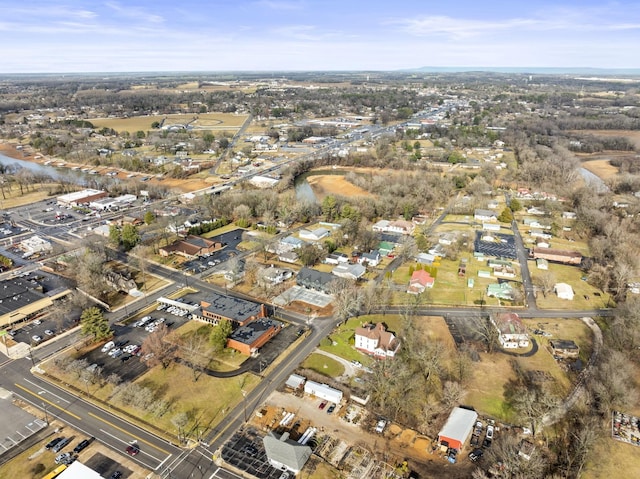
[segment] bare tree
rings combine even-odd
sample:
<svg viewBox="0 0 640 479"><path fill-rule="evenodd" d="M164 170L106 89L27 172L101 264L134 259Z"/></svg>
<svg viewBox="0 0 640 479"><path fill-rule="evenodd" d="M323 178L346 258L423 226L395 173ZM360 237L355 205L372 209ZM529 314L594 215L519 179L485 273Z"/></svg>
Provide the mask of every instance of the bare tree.
<svg viewBox="0 0 640 479"><path fill-rule="evenodd" d="M361 299L360 291L357 287L355 282L344 278L338 278L329 284L329 292L334 298L333 305L335 314L340 321L345 321L351 315L359 311L361 303Z"/></svg>
<svg viewBox="0 0 640 479"><path fill-rule="evenodd" d="M197 381L212 359L212 348L207 338L197 334L191 334L181 342L180 355L183 361L192 369L194 382Z"/></svg>
<svg viewBox="0 0 640 479"><path fill-rule="evenodd" d="M148 355L147 364L151 367L158 365L162 365L162 369L166 369L176 357L177 349L176 345L169 339L169 328L163 323L153 332L146 337L141 346L143 355Z"/></svg>

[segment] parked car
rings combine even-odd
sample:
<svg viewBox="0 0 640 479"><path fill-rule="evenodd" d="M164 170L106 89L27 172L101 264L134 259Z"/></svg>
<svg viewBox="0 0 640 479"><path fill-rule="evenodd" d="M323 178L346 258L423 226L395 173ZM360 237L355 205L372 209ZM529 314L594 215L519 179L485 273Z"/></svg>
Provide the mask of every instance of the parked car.
<svg viewBox="0 0 640 479"><path fill-rule="evenodd" d="M57 455L55 459L55 464L63 464L67 465L72 463L74 459L71 453L68 452Z"/></svg>
<svg viewBox="0 0 640 479"><path fill-rule="evenodd" d="M50 442L45 445L45 449L49 450L50 449L51 449L64 439L63 437L57 437L53 439Z"/></svg>
<svg viewBox="0 0 640 479"><path fill-rule="evenodd" d="M324 409L324 407L328 404L326 403L328 402L325 401L321 402L319 406L318 406L320 410Z"/></svg>
<svg viewBox="0 0 640 479"><path fill-rule="evenodd" d="M470 460L474 462L475 462L482 457L484 452L483 449L478 448L478 449L473 450L469 455Z"/></svg>
<svg viewBox="0 0 640 479"><path fill-rule="evenodd" d="M494 439L493 438L494 432L494 426L492 425L488 425L487 427L486 434L486 438L490 440Z"/></svg>
<svg viewBox="0 0 640 479"><path fill-rule="evenodd" d="M378 433L383 433L384 430L387 424L386 420L382 419L381 419L377 422L375 430Z"/></svg>
<svg viewBox="0 0 640 479"><path fill-rule="evenodd" d="M41 325L42 321L39 319L37 319L33 321L33 324L36 325Z"/></svg>
<svg viewBox="0 0 640 479"><path fill-rule="evenodd" d="M105 353L109 351L113 348L115 347L115 343L113 341L109 341L102 347L101 352Z"/></svg>
<svg viewBox="0 0 640 479"><path fill-rule="evenodd" d="M108 352L108 355L112 357L117 357L114 355L122 353L122 351L120 348L116 348L111 350Z"/></svg>
<svg viewBox="0 0 640 479"><path fill-rule="evenodd" d="M81 441L73 450L76 454L80 452L90 445L91 441L90 439L85 439Z"/></svg>
<svg viewBox="0 0 640 479"><path fill-rule="evenodd" d="M58 453L61 450L67 445L71 442L71 438L62 438L61 440L54 445L51 449L54 453Z"/></svg>
<svg viewBox="0 0 640 479"><path fill-rule="evenodd" d="M115 471L110 477L110 479L120 479L122 476L122 472L120 471Z"/></svg>
<svg viewBox="0 0 640 479"><path fill-rule="evenodd" d="M47 336L54 336L55 334L53 330L49 329L48 329L44 331L44 334Z"/></svg>
<svg viewBox="0 0 640 479"><path fill-rule="evenodd" d="M334 405L333 403L332 406L331 404L327 410L327 414L329 414L333 413L336 407L335 403Z"/></svg>
<svg viewBox="0 0 640 479"><path fill-rule="evenodd" d="M33 335L32 338L33 342L37 343L42 341L42 337L38 335Z"/></svg>

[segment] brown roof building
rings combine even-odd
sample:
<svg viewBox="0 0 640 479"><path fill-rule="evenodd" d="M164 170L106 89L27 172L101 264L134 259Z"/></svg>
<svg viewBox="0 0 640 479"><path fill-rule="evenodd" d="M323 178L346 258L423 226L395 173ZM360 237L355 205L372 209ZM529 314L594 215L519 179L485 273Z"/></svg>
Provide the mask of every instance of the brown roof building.
<svg viewBox="0 0 640 479"><path fill-rule="evenodd" d="M534 259L543 259L550 261L567 264L571 264L580 265L582 261L582 254L578 252L553 249L549 248L541 248L535 247L531 249L530 256Z"/></svg>
<svg viewBox="0 0 640 479"><path fill-rule="evenodd" d="M198 236L190 235L183 239L177 241L170 245L159 248L159 254L166 257L172 254L178 254L190 259L199 257L222 249L222 244L219 242L215 242Z"/></svg>

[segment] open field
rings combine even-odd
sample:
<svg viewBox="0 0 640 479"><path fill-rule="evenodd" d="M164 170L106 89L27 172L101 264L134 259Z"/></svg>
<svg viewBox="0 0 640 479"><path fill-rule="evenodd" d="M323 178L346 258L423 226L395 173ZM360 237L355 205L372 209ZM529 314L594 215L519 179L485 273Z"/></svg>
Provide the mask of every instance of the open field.
<svg viewBox="0 0 640 479"><path fill-rule="evenodd" d="M134 133L138 131L147 131L152 129L152 123L165 121L164 126L179 124L188 124L195 129L202 130L236 130L241 127L247 117L246 115L237 115L229 113L206 113L202 114L179 114L144 116L139 116L127 118L97 118L88 120L97 128L105 127L114 129L119 132L126 131L130 133Z"/></svg>
<svg viewBox="0 0 640 479"><path fill-rule="evenodd" d="M640 477L640 462L637 457L640 453L640 447L616 441L610 437L610 429L603 432L607 437L597 441L593 450L590 454L584 471L581 477L584 479L597 479L611 477Z"/></svg>
<svg viewBox="0 0 640 479"><path fill-rule="evenodd" d="M315 175L307 177L307 181L318 198L321 199L328 195L338 195L346 197L361 196L372 196L370 193L346 180L344 176L338 175Z"/></svg>
<svg viewBox="0 0 640 479"><path fill-rule="evenodd" d="M602 159L600 160L594 160L583 162L582 166L586 169L600 178L604 180L616 176L619 172L618 168L610 164L610 160Z"/></svg>
<svg viewBox="0 0 640 479"><path fill-rule="evenodd" d="M552 274L556 283L566 283L570 285L574 292L574 299L571 301L558 298L554 292L547 293L546 297L539 293L537 295L537 306L544 309L581 309L602 308L611 307L612 302L608 293L604 292L582 280L584 273L576 266L556 264L550 263L548 272ZM529 267L534 285L540 276L545 272L536 268L535 261L529 261Z"/></svg>
<svg viewBox="0 0 640 479"><path fill-rule="evenodd" d="M334 359L322 354L313 353L306 358L302 364L302 367L309 369L326 376L334 378L338 377L344 374L344 366L339 362Z"/></svg>
<svg viewBox="0 0 640 479"><path fill-rule="evenodd" d="M563 339L572 340L580 347L580 357L585 363L589 360L593 347L593 336L591 330L580 320L575 318L569 319L555 318L557 319L522 319L531 336L537 341L541 351L549 347L549 341L555 339ZM540 329L551 334L553 337L533 336L533 330Z"/></svg>

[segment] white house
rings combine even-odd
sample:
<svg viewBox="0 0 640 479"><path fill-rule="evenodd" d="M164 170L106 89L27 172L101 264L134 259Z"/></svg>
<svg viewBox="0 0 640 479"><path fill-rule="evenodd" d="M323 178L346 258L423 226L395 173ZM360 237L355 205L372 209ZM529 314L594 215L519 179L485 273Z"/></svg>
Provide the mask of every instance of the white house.
<svg viewBox="0 0 640 479"><path fill-rule="evenodd" d="M343 393L339 390L331 387L325 384L318 383L313 381L307 380L304 385L304 390L305 394L311 395L323 400L325 400L336 404L340 403L343 397Z"/></svg>
<svg viewBox="0 0 640 479"><path fill-rule="evenodd" d="M474 212L474 219L480 221L496 221L497 219L497 215L495 211L488 210L482 209L476 209Z"/></svg>
<svg viewBox="0 0 640 479"><path fill-rule="evenodd" d="M367 323L362 326L355 329L355 348L364 353L382 359L395 356L400 347L400 343L393 333L387 330L383 323L371 324L373 323Z"/></svg>
<svg viewBox="0 0 640 479"><path fill-rule="evenodd" d="M557 283L554 287L554 291L559 299L564 299L569 300L573 300L574 296L573 290L571 286L565 283Z"/></svg>
<svg viewBox="0 0 640 479"><path fill-rule="evenodd" d="M519 316L515 313L501 313L491 317L491 320L498 331L499 335L499 341L502 348L506 349L525 348L529 346L529 338L524 325Z"/></svg>
<svg viewBox="0 0 640 479"><path fill-rule="evenodd" d="M310 231L305 229L300 230L299 237L304 240L317 241L325 237L329 236L330 232L328 229L320 227Z"/></svg>
<svg viewBox="0 0 640 479"><path fill-rule="evenodd" d="M362 264L362 263L366 262L370 267L376 267L380 263L381 259L380 253L376 250L372 250L371 252L367 253L363 253L358 259L358 263Z"/></svg>
<svg viewBox="0 0 640 479"><path fill-rule="evenodd" d="M500 224L484 223L483 222L482 227L483 231L486 231L499 232L501 228Z"/></svg>

